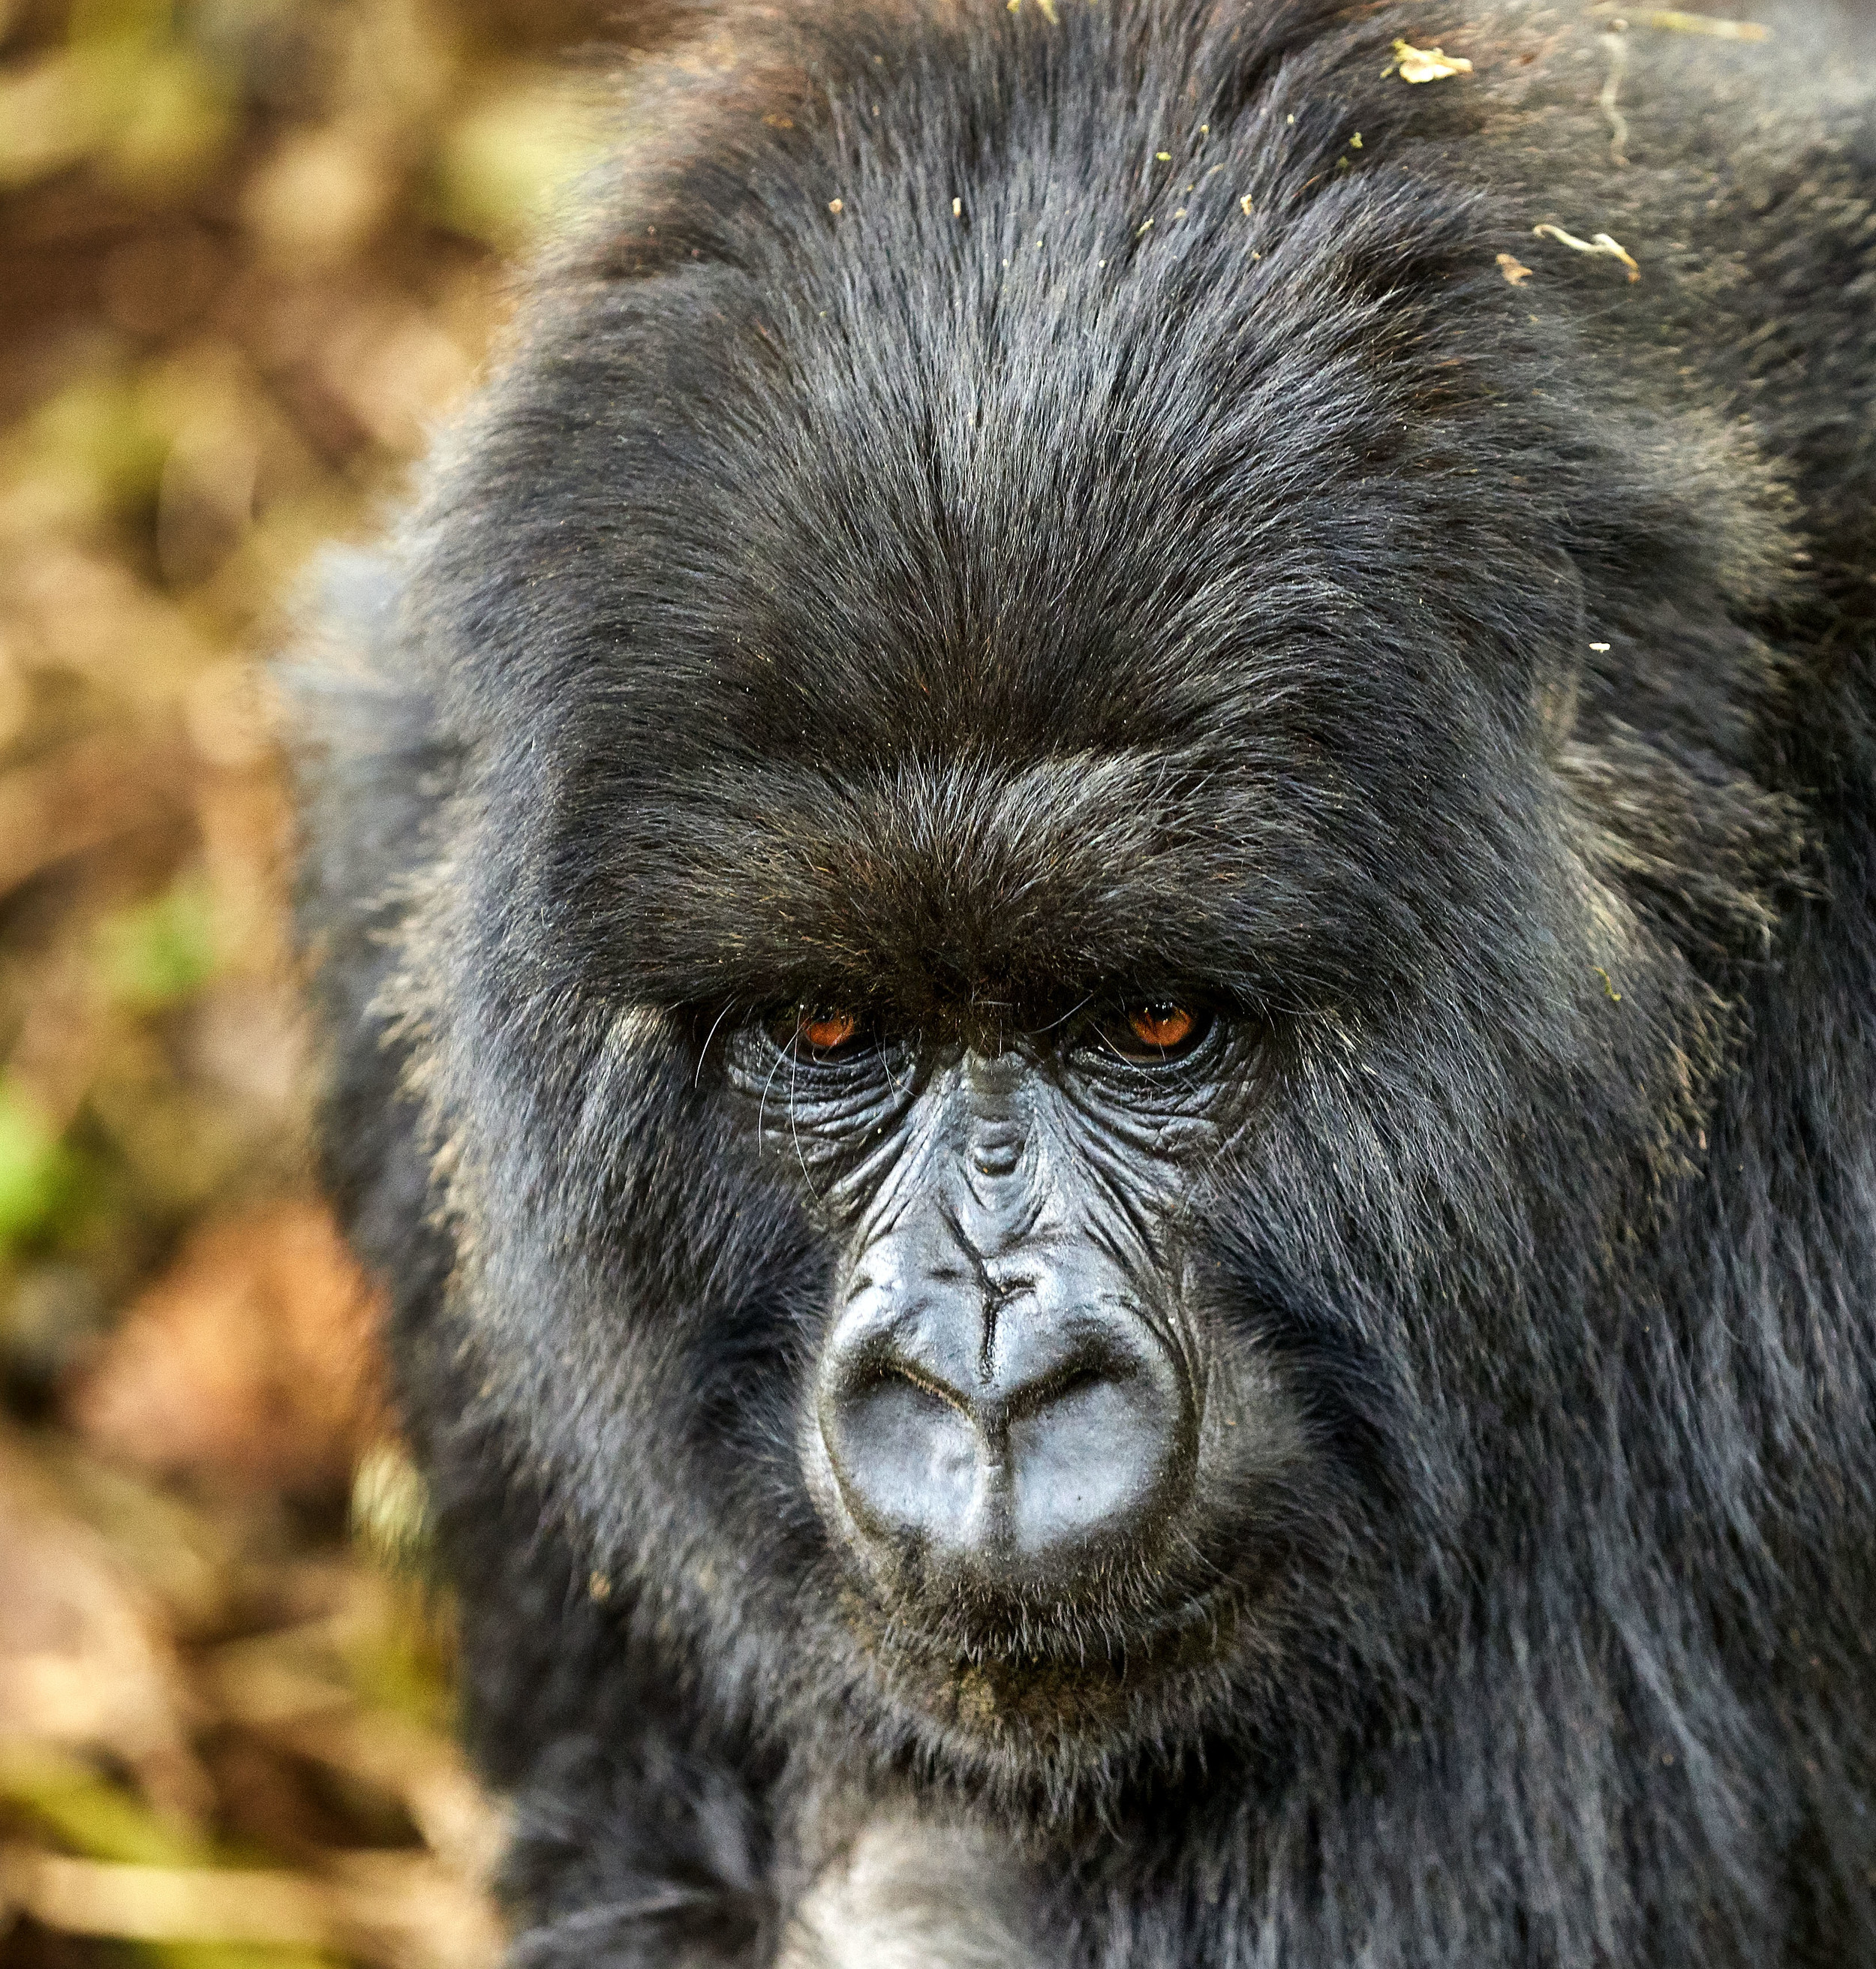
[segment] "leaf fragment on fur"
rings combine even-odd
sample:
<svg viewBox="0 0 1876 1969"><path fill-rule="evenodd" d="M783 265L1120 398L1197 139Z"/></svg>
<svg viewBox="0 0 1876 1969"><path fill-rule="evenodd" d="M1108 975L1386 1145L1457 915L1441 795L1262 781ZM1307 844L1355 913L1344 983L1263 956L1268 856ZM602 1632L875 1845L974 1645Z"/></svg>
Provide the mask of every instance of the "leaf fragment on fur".
<svg viewBox="0 0 1876 1969"><path fill-rule="evenodd" d="M1618 259L1628 268L1628 279L1632 283L1641 277L1638 263L1620 243L1605 232L1598 232L1587 242L1551 223L1541 222L1533 228L1534 235L1550 238L1576 252Z"/></svg>
<svg viewBox="0 0 1876 1969"><path fill-rule="evenodd" d="M1396 61L1388 73L1397 73L1401 81L1411 84L1425 83L1472 72L1472 64L1469 58L1447 56L1440 47L1420 49L1400 38L1392 44Z"/></svg>
<svg viewBox="0 0 1876 1969"><path fill-rule="evenodd" d="M1508 284L1515 287L1532 276L1532 270L1509 253L1501 251L1496 255L1496 263L1502 277Z"/></svg>

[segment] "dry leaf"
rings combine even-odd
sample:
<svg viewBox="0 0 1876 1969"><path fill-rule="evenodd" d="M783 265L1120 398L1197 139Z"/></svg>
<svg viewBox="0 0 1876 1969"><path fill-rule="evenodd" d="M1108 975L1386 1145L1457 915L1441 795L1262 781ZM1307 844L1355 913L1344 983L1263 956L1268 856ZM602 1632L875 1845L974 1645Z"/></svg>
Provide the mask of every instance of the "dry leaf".
<svg viewBox="0 0 1876 1969"><path fill-rule="evenodd" d="M1468 58L1447 57L1441 48L1421 50L1402 40L1397 39L1393 44L1400 79L1407 83L1424 83L1472 72L1472 64Z"/></svg>
<svg viewBox="0 0 1876 1969"><path fill-rule="evenodd" d="M100 1361L75 1393L70 1409L82 1433L97 1449L147 1469L314 1495L344 1486L359 1451L383 1431L374 1295L326 1212L316 1205L290 1204L196 1233L171 1269L138 1300Z"/></svg>
<svg viewBox="0 0 1876 1969"><path fill-rule="evenodd" d="M177 1662L154 1609L102 1537L68 1512L17 1445L0 1442L0 1754L51 1750L102 1751L135 1770L149 1797L176 1818L193 1818L206 1808L206 1780L188 1746Z"/></svg>
<svg viewBox="0 0 1876 1969"><path fill-rule="evenodd" d="M1496 264L1504 279L1515 288L1531 276L1532 271L1508 252L1501 252L1496 255Z"/></svg>
<svg viewBox="0 0 1876 1969"><path fill-rule="evenodd" d="M0 894L11 890L50 864L131 832L175 817L183 809L185 758L169 732L136 738L103 734L74 741L37 764L14 770L0 780Z"/></svg>

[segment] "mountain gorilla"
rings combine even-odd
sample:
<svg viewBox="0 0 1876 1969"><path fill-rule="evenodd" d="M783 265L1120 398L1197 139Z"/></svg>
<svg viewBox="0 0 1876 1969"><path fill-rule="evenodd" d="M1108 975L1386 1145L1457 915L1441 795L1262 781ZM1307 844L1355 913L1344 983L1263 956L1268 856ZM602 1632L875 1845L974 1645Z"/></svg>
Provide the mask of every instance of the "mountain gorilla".
<svg viewBox="0 0 1876 1969"><path fill-rule="evenodd" d="M537 272L509 352L389 550L336 563L298 686L308 926L331 1042L329 1164L357 1246L390 1283L402 1395L461 1605L471 1739L515 1813L508 1876L518 1964L1404 1968L1876 1963L1876 142L1853 19L1775 15L1769 40L1514 0L897 0L694 18L640 67L622 140Z"/></svg>

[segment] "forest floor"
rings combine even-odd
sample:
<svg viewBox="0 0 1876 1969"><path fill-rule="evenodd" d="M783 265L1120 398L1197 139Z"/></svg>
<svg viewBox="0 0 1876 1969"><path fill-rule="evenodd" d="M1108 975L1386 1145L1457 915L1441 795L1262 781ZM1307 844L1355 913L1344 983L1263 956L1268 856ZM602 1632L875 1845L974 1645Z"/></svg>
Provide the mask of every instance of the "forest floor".
<svg viewBox="0 0 1876 1969"><path fill-rule="evenodd" d="M322 542L365 537L400 493L430 427L474 380L503 315L504 271L595 128L601 66L567 60L599 24L586 0L0 0L0 1961L17 1969L147 1959L189 1969L345 1962L475 1969L500 1947L486 1883L501 1822L452 1745L449 1606L421 1581L422 1492L387 1419L374 1343L377 1308L317 1197L307 1144L310 1061L285 914L291 849L261 664L286 639L294 583Z"/></svg>

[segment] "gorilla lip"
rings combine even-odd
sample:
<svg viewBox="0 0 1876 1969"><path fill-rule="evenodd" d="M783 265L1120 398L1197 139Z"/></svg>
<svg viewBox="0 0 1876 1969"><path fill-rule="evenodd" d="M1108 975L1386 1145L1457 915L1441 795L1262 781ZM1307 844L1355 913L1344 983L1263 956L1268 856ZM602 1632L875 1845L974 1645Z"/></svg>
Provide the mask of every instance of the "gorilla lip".
<svg viewBox="0 0 1876 1969"><path fill-rule="evenodd" d="M1145 1698L1172 1702L1183 1678L1208 1675L1230 1659L1241 1617L1258 1597L1243 1585L1217 1585L1150 1612L1133 1608L1076 1615L1060 1608L1006 1608L987 1623L980 1615L932 1630L910 1625L869 1588L852 1585L840 1595L841 1616L894 1701L905 1701L967 1737L999 1740L1015 1736L1063 1749L1089 1734L1112 1729L1115 1713Z"/></svg>

